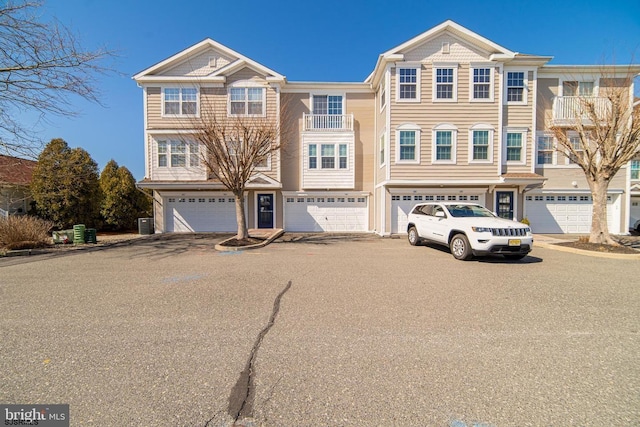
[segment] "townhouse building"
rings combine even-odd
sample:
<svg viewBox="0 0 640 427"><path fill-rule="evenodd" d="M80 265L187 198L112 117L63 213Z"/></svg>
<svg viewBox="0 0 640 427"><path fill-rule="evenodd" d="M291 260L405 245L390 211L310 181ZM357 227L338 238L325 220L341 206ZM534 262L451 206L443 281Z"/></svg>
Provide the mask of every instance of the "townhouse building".
<svg viewBox="0 0 640 427"><path fill-rule="evenodd" d="M284 76L209 38L133 76L143 92L144 122L145 178L137 185L153 190L155 225L157 232L194 231L236 231L234 196L210 175L202 160L205 149L188 138L193 131L193 120L210 101L223 106L218 113L226 116L277 116L286 104L288 132L282 148L257 168L247 184L245 204L249 228L283 228L288 231L406 233L407 213L419 201L468 201L483 204L504 218L528 219L536 233L588 233L591 219L590 192L581 170L572 160L557 153L550 126L570 126L577 96L598 96L621 84L629 93L629 108L633 99L633 84L628 82L629 67L608 67L606 80L601 66L549 66L552 57L521 54L507 49L449 20L380 55L373 71L363 82L290 82ZM611 183L608 198L609 228L614 233L627 233L640 197L640 159L622 170Z"/></svg>

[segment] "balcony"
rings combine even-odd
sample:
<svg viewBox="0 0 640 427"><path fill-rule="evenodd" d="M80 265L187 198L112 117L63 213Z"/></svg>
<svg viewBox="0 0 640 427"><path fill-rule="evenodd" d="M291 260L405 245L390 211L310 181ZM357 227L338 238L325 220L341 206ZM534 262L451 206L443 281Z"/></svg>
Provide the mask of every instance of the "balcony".
<svg viewBox="0 0 640 427"><path fill-rule="evenodd" d="M303 131L314 132L338 132L353 131L353 114L340 115L322 114L303 114L304 126Z"/></svg>
<svg viewBox="0 0 640 427"><path fill-rule="evenodd" d="M609 99L601 97L573 96L554 97L553 103L552 116L554 126L565 126L569 127L574 126L578 120L584 125L593 125L592 115L588 113L592 108L595 113L596 117L601 119L601 121L606 121L610 114L611 103Z"/></svg>

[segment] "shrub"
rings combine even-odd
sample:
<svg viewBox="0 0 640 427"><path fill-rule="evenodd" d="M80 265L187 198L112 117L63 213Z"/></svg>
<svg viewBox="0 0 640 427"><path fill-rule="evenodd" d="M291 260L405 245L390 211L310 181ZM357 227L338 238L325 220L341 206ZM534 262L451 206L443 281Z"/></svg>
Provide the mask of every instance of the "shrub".
<svg viewBox="0 0 640 427"><path fill-rule="evenodd" d="M519 221L522 223L528 225L530 225L530 223L528 219L529 218L523 217L525 218L521 218L523 219Z"/></svg>
<svg viewBox="0 0 640 427"><path fill-rule="evenodd" d="M28 249L48 246L52 242L49 233L54 223L31 216L10 216L7 218L0 219L0 246L10 250L15 249Z"/></svg>

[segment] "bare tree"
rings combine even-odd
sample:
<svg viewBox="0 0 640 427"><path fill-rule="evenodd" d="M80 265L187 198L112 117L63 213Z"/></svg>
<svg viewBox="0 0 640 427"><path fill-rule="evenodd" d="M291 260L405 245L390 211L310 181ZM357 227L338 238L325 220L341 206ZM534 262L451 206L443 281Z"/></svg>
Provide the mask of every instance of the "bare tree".
<svg viewBox="0 0 640 427"><path fill-rule="evenodd" d="M284 124L288 123L286 105L281 107L279 113L265 116L243 115L227 116L226 105L207 104L203 103L199 117L192 121L193 137L202 148L201 157L211 175L235 196L235 202L237 226L237 239L242 240L248 237L247 219L245 214L244 195L247 185L259 166L267 164L270 158L275 159L279 154L287 133Z"/></svg>
<svg viewBox="0 0 640 427"><path fill-rule="evenodd" d="M570 126L561 126L553 123L550 127L558 142L556 149L583 170L591 192L593 204L591 228L589 242L613 245L618 245L610 236L607 221L607 194L610 182L617 173L637 155L640 148L640 107L633 105L633 96L630 89L635 75L630 66L627 75L621 78L609 77L605 71L600 79L600 92L598 97L577 95L570 100ZM575 133L576 137L572 138L569 132Z"/></svg>
<svg viewBox="0 0 640 427"><path fill-rule="evenodd" d="M76 37L67 27L56 21L41 22L41 1L22 0L16 1L9 0L0 4L0 153L34 157L41 145L31 126L21 123L20 116L27 112L34 112L42 119L48 114L67 116L76 114L71 103L70 96L77 95L87 100L99 103L99 95L96 89L96 75L111 71L100 63L108 57L113 57L113 53L105 49L86 50L81 47Z"/></svg>

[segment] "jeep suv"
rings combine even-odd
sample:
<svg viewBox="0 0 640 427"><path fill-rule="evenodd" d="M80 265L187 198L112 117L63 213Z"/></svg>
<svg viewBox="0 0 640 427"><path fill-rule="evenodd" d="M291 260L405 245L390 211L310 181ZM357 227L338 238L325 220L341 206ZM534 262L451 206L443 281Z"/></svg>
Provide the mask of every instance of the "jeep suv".
<svg viewBox="0 0 640 427"><path fill-rule="evenodd" d="M493 213L480 205L467 203L422 203L414 206L408 217L408 224L407 228L409 244L416 246L422 241L428 241L447 246L455 258L461 260L466 260L472 257L490 254L502 254L507 259L515 260L524 258L532 249L533 239L530 227L522 223L498 217Z"/></svg>

